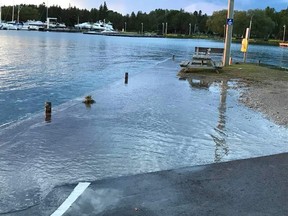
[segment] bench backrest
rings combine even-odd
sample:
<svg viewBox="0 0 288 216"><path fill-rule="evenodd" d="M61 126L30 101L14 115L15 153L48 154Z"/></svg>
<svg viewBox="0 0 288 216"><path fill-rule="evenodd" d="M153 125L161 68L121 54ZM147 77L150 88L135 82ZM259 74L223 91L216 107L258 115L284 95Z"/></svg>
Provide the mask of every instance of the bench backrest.
<svg viewBox="0 0 288 216"><path fill-rule="evenodd" d="M212 53L217 54L222 54L224 53L224 49L222 48L216 48L200 47L195 47L195 52L197 55L201 53L210 54Z"/></svg>

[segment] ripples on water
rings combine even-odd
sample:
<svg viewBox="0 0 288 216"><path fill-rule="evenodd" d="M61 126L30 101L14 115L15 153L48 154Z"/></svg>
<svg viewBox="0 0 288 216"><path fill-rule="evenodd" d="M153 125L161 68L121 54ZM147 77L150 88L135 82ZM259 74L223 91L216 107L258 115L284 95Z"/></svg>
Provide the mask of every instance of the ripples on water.
<svg viewBox="0 0 288 216"><path fill-rule="evenodd" d="M196 78L185 81L179 81L176 76L179 68L177 63L170 61L172 53L180 60L190 58L195 46L222 46L222 43L198 40L192 41L184 40L124 38L91 36L79 34L59 34L35 32L0 32L1 37L0 74L0 87L1 119L2 123L17 120L16 124L1 130L0 157L0 213L32 206L37 203L55 186L82 181L91 181L99 179L175 168L273 154L287 151L287 130L277 126L265 119L260 115L237 103L239 94L233 87L238 82L206 83ZM42 114L33 115L42 108L45 100L52 100L54 109L51 123L45 123ZM89 110L81 102L81 97L90 92L96 101ZM127 70L130 74L129 85L123 85L123 75ZM21 122L16 119L29 114L34 116Z"/></svg>

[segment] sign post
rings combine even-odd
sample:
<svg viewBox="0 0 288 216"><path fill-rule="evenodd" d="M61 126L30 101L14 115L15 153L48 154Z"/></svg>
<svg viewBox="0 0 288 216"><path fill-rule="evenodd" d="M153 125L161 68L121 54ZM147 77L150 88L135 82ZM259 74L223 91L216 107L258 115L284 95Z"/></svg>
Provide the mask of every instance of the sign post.
<svg viewBox="0 0 288 216"><path fill-rule="evenodd" d="M225 44L224 51L223 62L223 66L227 66L229 65L230 53L232 38L233 29L233 25L234 19L233 21L234 13L234 0L228 0L228 11L227 15L226 30Z"/></svg>

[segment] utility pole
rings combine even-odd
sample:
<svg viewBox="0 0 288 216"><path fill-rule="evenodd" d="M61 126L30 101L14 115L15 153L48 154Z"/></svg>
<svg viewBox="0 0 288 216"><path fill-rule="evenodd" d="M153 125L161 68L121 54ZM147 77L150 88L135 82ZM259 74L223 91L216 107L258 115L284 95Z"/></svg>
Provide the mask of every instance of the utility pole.
<svg viewBox="0 0 288 216"><path fill-rule="evenodd" d="M226 28L226 33L225 44L223 60L223 66L225 66L229 65L230 53L232 38L233 30L233 26L234 8L234 0L228 0L228 8Z"/></svg>

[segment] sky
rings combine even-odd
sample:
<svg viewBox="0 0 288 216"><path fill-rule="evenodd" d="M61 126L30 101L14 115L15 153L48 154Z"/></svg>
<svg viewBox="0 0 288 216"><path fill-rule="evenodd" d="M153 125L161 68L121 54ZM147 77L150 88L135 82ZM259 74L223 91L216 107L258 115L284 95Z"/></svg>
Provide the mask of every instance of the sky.
<svg viewBox="0 0 288 216"><path fill-rule="evenodd" d="M188 12L192 12L202 10L202 12L211 15L215 11L225 9L227 9L228 5L228 0L162 0L106 0L106 2L108 9L116 11L124 15L128 13L129 15L132 11L136 12L140 11L149 13L150 11L161 8L162 9L174 9L176 10L183 9ZM70 4L73 8L75 6L78 8L84 9L99 8L100 4L104 4L104 0L0 0L0 5L12 5L14 1L14 5L21 4L34 4L38 5L44 2L50 6L55 5L61 6L63 8L67 8ZM278 11L288 8L288 0L235 0L235 10L263 9L264 9L268 6L274 8Z"/></svg>

